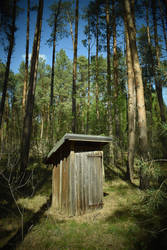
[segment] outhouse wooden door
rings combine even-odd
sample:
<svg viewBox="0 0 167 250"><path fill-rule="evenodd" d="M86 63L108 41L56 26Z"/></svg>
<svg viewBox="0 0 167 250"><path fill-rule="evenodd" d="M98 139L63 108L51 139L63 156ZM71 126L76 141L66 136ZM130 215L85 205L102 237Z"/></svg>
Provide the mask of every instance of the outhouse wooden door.
<svg viewBox="0 0 167 250"><path fill-rule="evenodd" d="M74 172L73 171L74 179L74 187L72 184L71 188L74 189L72 193L75 194L75 200L74 202L76 206L76 214L81 214L86 210L91 208L102 207L103 203L103 152L101 151L95 151L91 152L83 152L75 153L75 157Z"/></svg>

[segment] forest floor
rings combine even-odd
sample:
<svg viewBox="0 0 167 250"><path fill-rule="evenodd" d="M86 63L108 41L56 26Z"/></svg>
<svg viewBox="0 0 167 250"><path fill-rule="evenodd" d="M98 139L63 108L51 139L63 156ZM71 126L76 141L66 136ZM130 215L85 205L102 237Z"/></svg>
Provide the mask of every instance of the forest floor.
<svg viewBox="0 0 167 250"><path fill-rule="evenodd" d="M35 193L31 196L20 197L17 202L24 219L24 240L21 239L22 235L21 224L21 217L15 202L11 205L7 204L7 195L0 207L0 235L1 249L14 249L25 250L34 249L39 250L47 249L51 250L64 249L111 249L115 250L150 249L160 249L157 242L157 233L156 229L159 218L148 214L142 204L142 198L144 193L138 189L137 181L133 184L128 183L125 179L124 170L113 172L112 176L104 183L104 208L91 211L82 216L68 217L59 212L54 212L50 206L51 196L51 170L46 169L40 169L43 177L39 183Z"/></svg>

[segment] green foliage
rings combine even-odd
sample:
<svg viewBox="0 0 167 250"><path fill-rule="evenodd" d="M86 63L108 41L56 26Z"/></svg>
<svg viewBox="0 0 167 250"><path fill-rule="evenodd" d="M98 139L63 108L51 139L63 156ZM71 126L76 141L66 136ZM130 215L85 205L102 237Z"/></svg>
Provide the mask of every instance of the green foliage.
<svg viewBox="0 0 167 250"><path fill-rule="evenodd" d="M167 135L167 123L162 123L161 126L161 131L163 132L161 132L163 135Z"/></svg>
<svg viewBox="0 0 167 250"><path fill-rule="evenodd" d="M143 198L143 202L146 210L148 213L153 214L158 213L158 211L165 211L167 205L167 201L166 197L167 193L167 179L165 179L161 184L159 188L157 189L151 189L147 190Z"/></svg>
<svg viewBox="0 0 167 250"><path fill-rule="evenodd" d="M64 50L63 49L56 55L55 72L55 85L54 96L55 96L54 100L54 104L55 116L54 114L55 120L55 137L56 139L60 139L64 134L65 133L70 130L71 126L71 115L72 117L71 110L71 105L72 99L71 101L72 89L72 63L67 56Z"/></svg>
<svg viewBox="0 0 167 250"><path fill-rule="evenodd" d="M67 27L68 27L68 17L67 12L73 20L73 18L74 15L72 7L72 2L70 1L62 1L59 14L57 18L57 22L56 26L57 28L56 39L57 41L63 39L64 37L68 37L70 34L70 33ZM51 37L47 40L50 46L53 40L54 29L55 17L56 12L57 14L58 8L58 1L50 5L50 9L51 13L50 17L47 21L49 25L52 29Z"/></svg>

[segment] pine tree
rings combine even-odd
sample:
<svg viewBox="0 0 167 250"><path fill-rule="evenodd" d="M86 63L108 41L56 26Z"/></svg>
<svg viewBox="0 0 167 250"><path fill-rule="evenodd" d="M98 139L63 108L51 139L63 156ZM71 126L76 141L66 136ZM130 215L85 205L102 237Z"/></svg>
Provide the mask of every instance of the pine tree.
<svg viewBox="0 0 167 250"><path fill-rule="evenodd" d="M3 84L3 89L2 96L0 104L0 130L2 126L2 120L4 111L6 95L8 84L9 73L10 71L11 58L14 46L14 37L16 29L15 22L16 24L16 0L13 0L13 4L12 19L12 24L10 26L10 32L8 37L9 41L8 53L6 67L5 76Z"/></svg>
<svg viewBox="0 0 167 250"><path fill-rule="evenodd" d="M31 136L32 130L32 121L34 104L35 92L37 76L37 71L39 52L40 45L41 31L42 24L43 6L43 0L39 0L38 11L36 24L36 28L34 38L32 55L31 62L31 66L29 84L29 89L27 99L25 115L24 120L22 136L20 154L20 163L21 179L24 175L24 173L27 167L29 157L30 143Z"/></svg>
<svg viewBox="0 0 167 250"><path fill-rule="evenodd" d="M77 129L77 121L76 104L76 88L77 72L77 53L78 37L78 10L79 0L76 0L75 18L75 31L74 46L73 63L73 75L72 92L72 114L73 118L72 123L72 132L75 133L76 133Z"/></svg>
<svg viewBox="0 0 167 250"><path fill-rule="evenodd" d="M148 144L147 130L146 113L145 107L144 90L143 85L142 74L140 65L138 55L136 43L136 34L133 16L134 16L134 13L132 13L132 9L129 0L124 0L125 12L125 16L124 16L127 27L129 37L129 41L131 53L131 57L132 61L135 80L136 86L137 107L138 115L139 139L140 153L140 154L143 159L147 159L149 151ZM141 168L140 179L140 186L142 190L148 186L147 179L143 172L143 168Z"/></svg>

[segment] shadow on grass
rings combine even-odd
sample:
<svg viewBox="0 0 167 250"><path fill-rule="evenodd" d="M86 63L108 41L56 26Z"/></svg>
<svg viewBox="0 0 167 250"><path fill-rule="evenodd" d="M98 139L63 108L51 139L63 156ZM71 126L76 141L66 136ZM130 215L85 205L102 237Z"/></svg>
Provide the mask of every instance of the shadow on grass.
<svg viewBox="0 0 167 250"><path fill-rule="evenodd" d="M109 223L110 227L110 232L119 235L120 238L121 236L128 241L128 246L129 244L128 250L166 250L167 248L167 227L165 232L158 229L163 226L162 225L161 218L147 215L141 212L140 213L140 209L133 211L132 212L131 207L121 207L123 208L119 209L113 214L106 219L106 222Z"/></svg>
<svg viewBox="0 0 167 250"><path fill-rule="evenodd" d="M1 224L0 235L1 241L5 240L8 236L10 239L5 247L0 248L3 249L14 249L15 244L20 241L22 237L22 232L21 228L18 229L18 223L19 225L21 220L20 215L18 209L10 192L8 184L6 180L0 175L0 204L1 202L0 211ZM40 167L40 168L34 170L33 183L33 187L34 189L32 193L32 186L30 185L26 186L20 190L16 190L16 195L15 199L34 197L39 191L41 195L49 196L48 191L51 186L51 181L50 179L51 175L51 171L45 168ZM24 224L24 236L26 235L30 227L38 222L40 218L50 205L51 201L51 196L47 202L43 205L37 213L34 213L31 209L21 208L23 207L19 204L21 211L24 211L25 217L31 218ZM8 226L12 228L11 230L8 230ZM27 171L28 176L31 171ZM9 173L5 172L6 176ZM18 232L15 234L16 230ZM15 235L12 237L13 233ZM17 226L14 226L15 223ZM14 186L13 189L14 191Z"/></svg>
<svg viewBox="0 0 167 250"><path fill-rule="evenodd" d="M135 183L130 182L130 181L127 176L126 172L125 172L123 169L121 173L117 173L115 170L108 168L110 169L107 169L106 181L107 180L114 180L118 178L119 180L119 178L132 186L132 187L139 188Z"/></svg>
<svg viewBox="0 0 167 250"><path fill-rule="evenodd" d="M24 225L24 238L33 226L37 224L40 220L40 219L44 213L44 212L48 210L51 204L51 194L49 198L47 201L40 209L37 213L34 213L30 220L27 221ZM22 230L20 227L19 229L15 235L10 239L6 245L2 248L0 249L7 250L11 250L15 249L16 245L19 245L17 244L21 243L22 237Z"/></svg>

